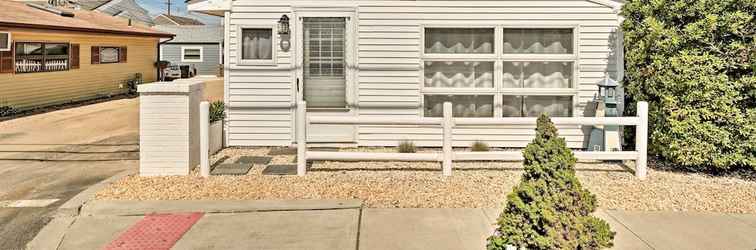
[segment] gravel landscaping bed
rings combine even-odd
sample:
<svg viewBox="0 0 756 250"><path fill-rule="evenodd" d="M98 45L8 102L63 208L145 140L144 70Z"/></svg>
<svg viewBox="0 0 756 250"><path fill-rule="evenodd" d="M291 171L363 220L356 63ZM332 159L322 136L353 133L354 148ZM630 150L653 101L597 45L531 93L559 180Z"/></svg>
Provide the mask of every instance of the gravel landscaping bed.
<svg viewBox="0 0 756 250"><path fill-rule="evenodd" d="M245 176L212 176L206 179L200 177L195 169L190 176L164 177L149 177L129 176L108 186L97 194L97 199L106 200L189 200L208 199L231 200L312 199L362 199L367 207L386 208L422 208L499 207L506 196L518 182L522 173L522 164L518 162L456 162L452 177L442 177L440 163L410 162L315 162L306 177L261 175L263 166L256 166ZM649 169L648 178L643 181L639 180L621 163L578 163L577 174L583 184L598 197L600 207L608 209L651 211L659 210L674 211L704 211L742 213L756 213L756 181L730 177L713 177L704 175L663 171ZM212 157L232 163L239 156L267 156L271 148L229 148ZM295 154L275 154L270 164L293 164ZM393 149L375 148L346 149L347 150L394 152Z"/></svg>

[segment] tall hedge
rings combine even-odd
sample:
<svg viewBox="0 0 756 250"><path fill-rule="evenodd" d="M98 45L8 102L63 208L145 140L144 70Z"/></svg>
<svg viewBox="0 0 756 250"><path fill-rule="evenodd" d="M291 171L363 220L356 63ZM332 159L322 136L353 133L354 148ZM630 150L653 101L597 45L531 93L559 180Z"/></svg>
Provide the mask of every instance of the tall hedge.
<svg viewBox="0 0 756 250"><path fill-rule="evenodd" d="M756 43L753 38L756 33L756 0L628 0L622 9L624 37L626 68L625 87L630 101L648 101L650 105L650 141L649 150L679 167L692 170L721 171L741 167L756 168Z"/></svg>
<svg viewBox="0 0 756 250"><path fill-rule="evenodd" d="M498 227L495 234L488 239L488 250L503 250L510 246L527 249L597 249L611 247L614 235L605 221L590 215L597 207L596 197L583 187L575 175L574 167L576 158L566 144L564 139L559 137L556 128L549 118L543 115L538 119L535 139L523 151L525 172L520 183L507 198L507 203L498 221Z"/></svg>

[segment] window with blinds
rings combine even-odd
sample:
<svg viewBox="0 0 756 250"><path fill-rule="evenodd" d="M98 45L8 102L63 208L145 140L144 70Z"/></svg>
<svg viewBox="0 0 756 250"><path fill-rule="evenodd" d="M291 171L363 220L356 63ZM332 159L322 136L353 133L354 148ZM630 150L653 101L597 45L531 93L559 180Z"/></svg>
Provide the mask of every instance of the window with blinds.
<svg viewBox="0 0 756 250"><path fill-rule="evenodd" d="M304 98L308 103L308 107L321 108L344 108L346 104L345 56L345 51L346 43L345 39L346 27L346 19L342 17L309 17L303 19L304 37L304 75L305 81Z"/></svg>

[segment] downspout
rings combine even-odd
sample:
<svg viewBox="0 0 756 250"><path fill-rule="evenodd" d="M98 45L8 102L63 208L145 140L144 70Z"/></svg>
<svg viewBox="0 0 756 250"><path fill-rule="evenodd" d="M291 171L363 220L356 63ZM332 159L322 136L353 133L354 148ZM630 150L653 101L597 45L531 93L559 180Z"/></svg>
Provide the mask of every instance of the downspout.
<svg viewBox="0 0 756 250"><path fill-rule="evenodd" d="M156 65L157 67L157 62L161 61L161 48L160 50L161 45L165 44L173 40L174 40L175 36L171 37L168 40L162 41L157 44L157 56ZM157 73L157 79L160 80L161 80L161 73L162 73L159 67L156 68L158 68Z"/></svg>

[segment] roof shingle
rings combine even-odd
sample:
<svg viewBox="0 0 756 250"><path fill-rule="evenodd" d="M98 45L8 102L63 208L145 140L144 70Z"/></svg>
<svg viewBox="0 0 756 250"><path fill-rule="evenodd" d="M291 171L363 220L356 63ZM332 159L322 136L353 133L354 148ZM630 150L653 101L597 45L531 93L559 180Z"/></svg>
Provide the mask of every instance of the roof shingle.
<svg viewBox="0 0 756 250"><path fill-rule="evenodd" d="M157 25L203 25L205 24L197 20L191 18L173 15L161 14L154 19L154 23Z"/></svg>
<svg viewBox="0 0 756 250"><path fill-rule="evenodd" d="M63 30L110 33L163 37L171 37L172 34L163 32L150 28L138 25L128 25L128 20L111 16L97 12L85 10L77 10L65 8L58 8L58 10L74 13L75 17L66 17L50 12L32 7L23 2L19 2L0 0L0 26L40 28Z"/></svg>
<svg viewBox="0 0 756 250"><path fill-rule="evenodd" d="M221 26L187 26L165 25L158 25L153 28L165 32L175 34L175 38L167 43L219 43L223 41L223 36L224 28Z"/></svg>

